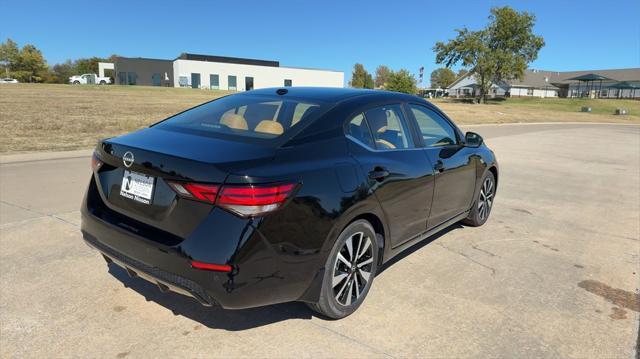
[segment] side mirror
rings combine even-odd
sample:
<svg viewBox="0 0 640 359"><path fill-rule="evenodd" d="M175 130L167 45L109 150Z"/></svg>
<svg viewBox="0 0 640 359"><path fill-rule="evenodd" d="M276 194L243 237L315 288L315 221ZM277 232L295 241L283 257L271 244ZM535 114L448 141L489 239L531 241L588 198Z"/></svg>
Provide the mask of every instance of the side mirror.
<svg viewBox="0 0 640 359"><path fill-rule="evenodd" d="M465 145L468 147L476 147L474 148L480 147L483 143L483 139L479 134L472 132L467 132L465 135Z"/></svg>

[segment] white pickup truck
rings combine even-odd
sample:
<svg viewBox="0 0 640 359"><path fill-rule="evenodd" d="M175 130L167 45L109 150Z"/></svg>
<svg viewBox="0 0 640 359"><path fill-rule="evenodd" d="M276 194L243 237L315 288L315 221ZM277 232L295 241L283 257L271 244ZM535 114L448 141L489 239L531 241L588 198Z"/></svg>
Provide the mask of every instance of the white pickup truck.
<svg viewBox="0 0 640 359"><path fill-rule="evenodd" d="M80 75L76 75L69 78L69 84L98 84L103 85L112 83L110 77L100 77L95 74L84 74Z"/></svg>

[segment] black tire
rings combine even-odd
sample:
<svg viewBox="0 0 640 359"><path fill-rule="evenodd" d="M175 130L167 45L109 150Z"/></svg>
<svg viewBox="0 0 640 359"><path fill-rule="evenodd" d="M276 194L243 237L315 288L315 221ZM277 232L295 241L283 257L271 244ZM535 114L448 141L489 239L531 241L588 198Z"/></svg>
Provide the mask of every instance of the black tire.
<svg viewBox="0 0 640 359"><path fill-rule="evenodd" d="M78 85L81 83L78 81L74 81L73 83L74 85Z"/></svg>
<svg viewBox="0 0 640 359"><path fill-rule="evenodd" d="M102 80L98 83L101 85L106 85L106 81Z"/></svg>
<svg viewBox="0 0 640 359"><path fill-rule="evenodd" d="M468 217L461 222L464 224L470 226L480 226L487 222L490 215L495 198L496 186L495 177L491 171L487 171L487 172L482 179L480 188L474 201Z"/></svg>
<svg viewBox="0 0 640 359"><path fill-rule="evenodd" d="M318 303L308 303L309 307L316 312L333 319L343 318L355 312L363 302L371 287L378 265L379 248L377 243L375 230L367 220L357 220L346 227L338 237L326 261L320 297ZM354 255L356 258L355 263L349 268L346 264ZM349 249L348 241L350 241L351 251ZM341 259L348 259L346 263ZM343 258L338 258L339 253ZM342 280L336 281L342 276ZM348 258L350 252L352 257Z"/></svg>

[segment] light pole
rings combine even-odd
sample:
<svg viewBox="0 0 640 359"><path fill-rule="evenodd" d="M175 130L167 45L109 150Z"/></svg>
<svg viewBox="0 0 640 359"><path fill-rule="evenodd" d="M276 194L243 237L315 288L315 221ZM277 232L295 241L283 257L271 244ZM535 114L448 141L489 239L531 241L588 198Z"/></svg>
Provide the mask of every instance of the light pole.
<svg viewBox="0 0 640 359"><path fill-rule="evenodd" d="M544 77L545 83L545 89L544 96L546 99L547 95L547 90L549 78L546 76Z"/></svg>

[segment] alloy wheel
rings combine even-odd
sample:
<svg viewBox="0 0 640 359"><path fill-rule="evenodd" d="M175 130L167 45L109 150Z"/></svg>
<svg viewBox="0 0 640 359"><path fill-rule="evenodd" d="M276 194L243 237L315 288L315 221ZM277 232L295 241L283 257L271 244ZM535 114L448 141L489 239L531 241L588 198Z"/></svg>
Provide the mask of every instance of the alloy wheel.
<svg viewBox="0 0 640 359"><path fill-rule="evenodd" d="M494 190L495 188L493 180L491 177L487 177L484 181L480 193L478 203L478 214L481 221L484 221L488 216L490 212L493 201L495 191Z"/></svg>
<svg viewBox="0 0 640 359"><path fill-rule="evenodd" d="M338 253L334 266L332 281L333 293L336 300L340 305L349 306L357 301L365 290L372 274L374 248L371 238L362 232L357 232L347 239Z"/></svg>

